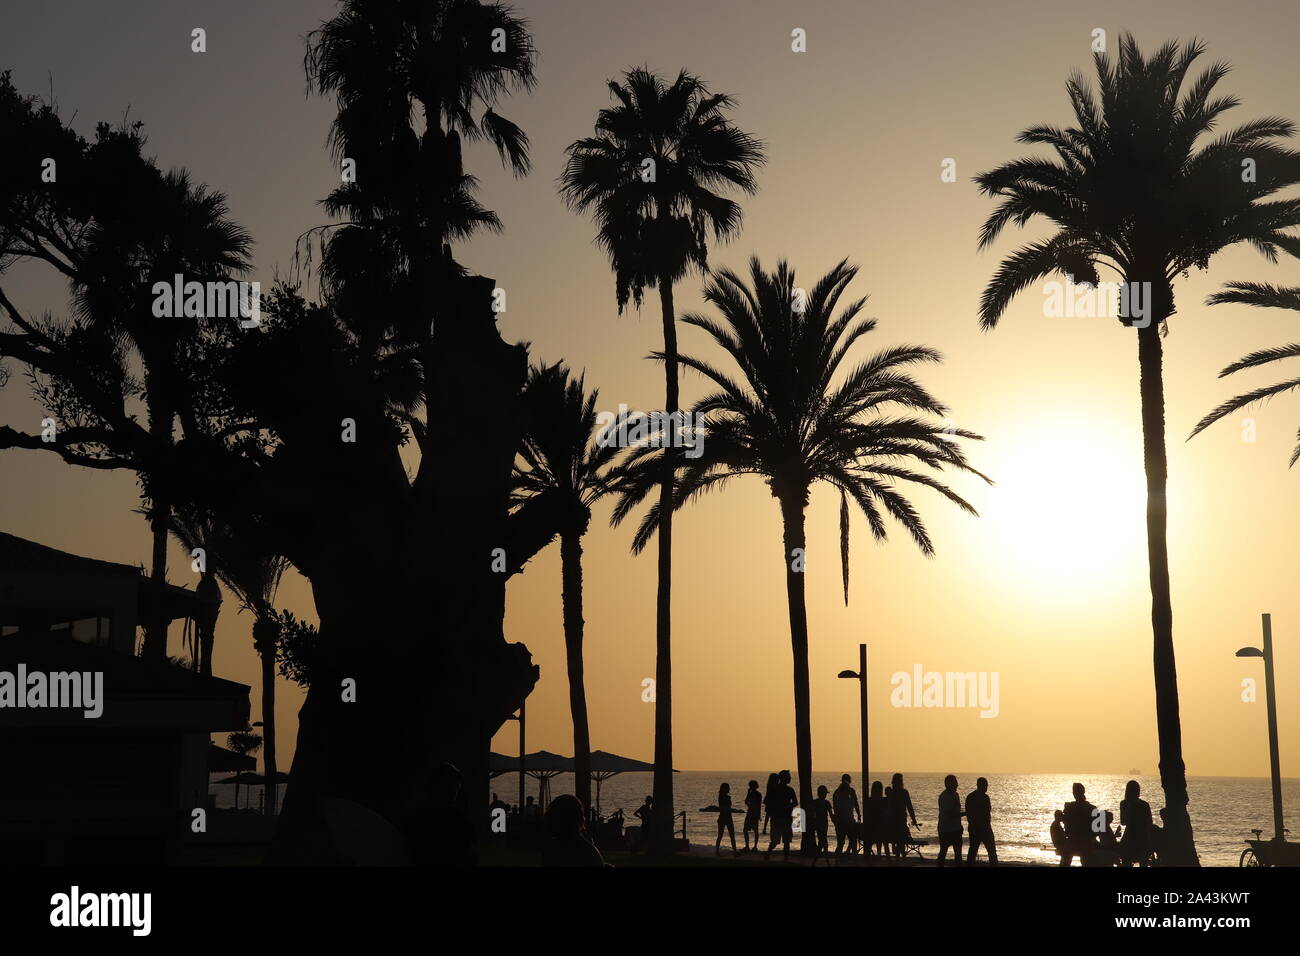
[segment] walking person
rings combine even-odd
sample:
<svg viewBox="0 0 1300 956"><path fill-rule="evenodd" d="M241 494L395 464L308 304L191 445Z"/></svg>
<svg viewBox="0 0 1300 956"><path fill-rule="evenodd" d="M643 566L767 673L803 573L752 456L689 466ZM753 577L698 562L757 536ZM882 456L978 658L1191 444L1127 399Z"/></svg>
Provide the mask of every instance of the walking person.
<svg viewBox="0 0 1300 956"><path fill-rule="evenodd" d="M891 840L894 845L894 856L901 859L905 852L907 845L911 843L911 834L909 828L909 816L911 827L919 829L909 792L904 788L904 779L902 773L896 773L891 777L890 799L893 805L891 809Z"/></svg>
<svg viewBox="0 0 1300 956"><path fill-rule="evenodd" d="M1142 867L1149 866L1154 844L1154 830L1150 804L1140 798L1141 788L1137 780L1129 780L1126 786L1125 798L1120 802L1120 823L1123 828L1123 835L1119 843L1122 865L1127 867L1136 864Z"/></svg>
<svg viewBox="0 0 1300 956"><path fill-rule="evenodd" d="M1093 855L1098 847L1098 830L1094 830L1094 822L1098 816L1098 809L1087 801L1084 784L1076 782L1072 787L1074 800L1065 804L1063 808L1065 833L1068 855L1063 856L1063 865L1069 866L1069 860L1074 856L1078 856L1082 866L1089 866Z"/></svg>
<svg viewBox="0 0 1300 956"><path fill-rule="evenodd" d="M969 843L967 863L974 863L981 845L985 848L990 865L996 865L998 861L995 843L995 837L991 827L991 803L988 793L988 780L980 776L977 780L976 790L967 795L965 803L965 813L967 820Z"/></svg>
<svg viewBox="0 0 1300 956"><path fill-rule="evenodd" d="M717 799L718 813L717 828L718 826L717 839L715 845L715 855L720 855L720 848L724 830L729 834L734 856L738 854L734 831L734 824L732 818L732 802L729 783L723 782L720 787Z"/></svg>
<svg viewBox="0 0 1300 956"><path fill-rule="evenodd" d="M857 853L859 834L854 825L855 820L861 820L862 816L856 792L851 785L851 776L845 772L842 776L840 785L836 788L832 800L833 815L837 837L836 859L839 860L847 836L849 844L849 854Z"/></svg>
<svg viewBox="0 0 1300 956"><path fill-rule="evenodd" d="M764 808L763 834L768 834L772 819L772 805L776 800L778 791L780 787L780 778L779 773L774 772L769 774L762 803Z"/></svg>
<svg viewBox="0 0 1300 956"><path fill-rule="evenodd" d="M793 837L793 814L798 805L798 799L794 790L790 785L791 776L789 770L782 770L779 777L775 791L769 794L768 812L771 823L771 842L763 858L768 860L772 851L779 843L783 844L783 859L788 862L790 845Z"/></svg>
<svg viewBox="0 0 1300 956"><path fill-rule="evenodd" d="M961 800L958 791L958 780L955 775L949 774L944 778L944 789L938 797L938 819L937 828L939 844L938 866L944 866L947 852L951 846L954 853L954 863L961 866L963 862L962 854L963 834L961 819L963 815Z"/></svg>
<svg viewBox="0 0 1300 956"><path fill-rule="evenodd" d="M828 833L832 811L831 803L827 798L829 791L825 785L820 785L817 791L817 797L813 800L810 814L814 840L814 856L813 865L815 866L820 859L824 858L828 850Z"/></svg>
<svg viewBox="0 0 1300 956"><path fill-rule="evenodd" d="M763 803L757 780L750 780L744 800L746 811L742 833L745 852L757 852L759 848L759 829ZM754 838L752 849L749 841L752 830Z"/></svg>
<svg viewBox="0 0 1300 956"><path fill-rule="evenodd" d="M862 814L862 841L865 853L869 855L873 852L877 855L889 857L888 814L890 806L882 789L882 781L872 781L870 793L864 802Z"/></svg>

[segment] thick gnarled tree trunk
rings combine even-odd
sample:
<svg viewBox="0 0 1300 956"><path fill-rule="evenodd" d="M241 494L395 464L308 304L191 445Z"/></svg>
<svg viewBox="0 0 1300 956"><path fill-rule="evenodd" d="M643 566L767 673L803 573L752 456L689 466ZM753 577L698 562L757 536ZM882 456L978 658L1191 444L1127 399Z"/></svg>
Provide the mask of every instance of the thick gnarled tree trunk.
<svg viewBox="0 0 1300 956"><path fill-rule="evenodd" d="M356 482L355 508L337 517L347 546L299 567L311 582L320 621L320 656L300 718L297 747L272 860L276 862L440 862L441 842L429 836L456 812L478 830L486 828L489 783L487 758L491 737L530 692L539 673L523 644L506 644L503 628L506 574L494 570L494 549L511 550L506 515L511 468L521 431L519 398L526 374L526 351L501 342L490 307L493 280L477 277L454 282L455 298L440 316L431 353L437 362L430 375L427 436L420 470L404 500L365 494L378 466L360 456L354 465L340 460L340 482ZM434 785L442 763L458 768L463 782L455 808Z"/></svg>

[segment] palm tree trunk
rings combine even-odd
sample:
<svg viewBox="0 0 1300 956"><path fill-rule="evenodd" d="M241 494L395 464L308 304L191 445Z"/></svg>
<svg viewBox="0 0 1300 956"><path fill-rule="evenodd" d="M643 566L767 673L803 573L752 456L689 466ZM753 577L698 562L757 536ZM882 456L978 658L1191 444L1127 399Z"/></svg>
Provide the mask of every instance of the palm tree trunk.
<svg viewBox="0 0 1300 956"><path fill-rule="evenodd" d="M152 608L148 618L144 623L144 636L142 656L157 659L166 658L168 624L166 572L171 499L162 487L162 478L156 477L149 484L148 493L151 501L150 518L152 532L151 579ZM171 443L171 415L163 409L164 404L157 392L158 384L152 383L148 399L148 416L151 439L160 446Z"/></svg>
<svg viewBox="0 0 1300 956"><path fill-rule="evenodd" d="M805 491L784 494L780 500L783 523L784 553L789 619L793 660L796 754L800 805L804 812L805 823L811 822L812 794L812 749L810 707L810 684L808 658L808 634L803 557L805 553ZM801 852L812 852L815 847L811 827L805 824L801 841Z"/></svg>
<svg viewBox="0 0 1300 956"><path fill-rule="evenodd" d="M655 726L653 794L654 798L653 831L650 842L652 852L662 855L671 854L674 820L672 764L671 625L671 558L674 470L675 458L671 447L664 447L664 471L660 490L658 542L658 579L656 613ZM665 412L671 417L678 409L678 359L672 281L666 276L660 276L658 283L661 302L664 343L666 393Z"/></svg>
<svg viewBox="0 0 1300 956"><path fill-rule="evenodd" d="M266 795L266 813L271 816L276 816L278 797L276 743L275 710L275 649L273 645L269 650L265 648L261 649L262 689L263 753L264 773L267 781L264 788Z"/></svg>
<svg viewBox="0 0 1300 956"><path fill-rule="evenodd" d="M580 534L566 531L561 537L562 571L562 599L570 702L574 742L575 792L585 811L591 811L590 739L584 682L583 643L584 638L582 548Z"/></svg>
<svg viewBox="0 0 1300 956"><path fill-rule="evenodd" d="M1147 531L1154 645L1153 654L1161 784L1165 795L1164 844L1161 863L1179 866L1199 866L1187 804L1188 800L1185 766L1182 755L1180 716L1173 636L1167 537L1167 475L1160 321L1169 311L1153 308L1152 322L1145 328L1138 330L1141 406L1147 491Z"/></svg>

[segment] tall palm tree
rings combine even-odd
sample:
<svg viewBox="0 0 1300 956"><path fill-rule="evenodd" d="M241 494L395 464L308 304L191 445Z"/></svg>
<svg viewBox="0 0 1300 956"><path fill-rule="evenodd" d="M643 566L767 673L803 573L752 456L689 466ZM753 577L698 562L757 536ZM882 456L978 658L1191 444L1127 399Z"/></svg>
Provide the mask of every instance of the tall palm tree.
<svg viewBox="0 0 1300 956"><path fill-rule="evenodd" d="M406 367L415 386L392 419L403 423L421 454L408 488L400 460L392 467L391 445L373 446L378 457L357 488L393 475L395 494L371 494L373 519L352 512L354 534L370 539L352 555L310 573L319 596L324 576L367 580L353 591L389 588L400 595L379 614L436 672L419 690L396 697L363 728L337 707L326 676L311 687L299 719L299 737L276 858L290 858L311 846L314 806L337 786L338 773L378 779L355 762L335 765L333 735L382 736L386 726L410 713L428 731L370 748L368 761L405 767L397 787L414 787L432 764L446 759L466 775L460 802L470 808L487 801L490 736L534 686L536 668L503 639L505 578L455 554L430 554L427 543L438 538L459 540L467 553L485 553L502 542L513 461L522 424L518 406L527 371L526 355L477 319L492 293L490 279L464 277L451 246L484 229L500 229L500 219L476 200L477 180L468 173L461 143L487 142L516 176L529 170L529 139L522 129L497 112L509 93L533 88L536 53L527 23L507 4L468 0L342 0L333 16L308 36L305 65L310 89L332 97L339 109L330 133L334 159L355 161L355 181L341 182L323 204L334 218L322 256L321 289L367 361L394 358ZM368 626L352 610L370 603L358 597L349 602L318 601L323 646L319 671L329 675L375 653L355 637ZM490 430L455 423L431 430L427 412L468 395L504 425ZM378 807L391 799L392 787L360 782L366 801ZM462 467L450 468L438 445L459 447ZM402 567L400 582L381 567ZM456 313L476 321L447 322Z"/></svg>
<svg viewBox="0 0 1300 956"><path fill-rule="evenodd" d="M794 680L796 749L801 806L812 806L812 752L807 618L804 581L805 515L812 486L823 481L840 491L840 542L844 597L848 603L849 498L862 510L877 541L887 539L886 514L899 522L926 556L933 555L933 544L922 519L898 485L930 487L973 515L974 508L931 473L949 468L979 474L968 463L954 437L978 439L979 435L932 420L948 412L908 371L908 366L942 361L938 351L911 344L884 349L837 376L856 341L876 328L876 320L858 316L866 300L858 299L837 310L840 297L858 270L842 260L801 298L793 270L784 260L769 274L756 257L750 260L750 284L729 269L715 273L703 295L718 310L720 320L692 313L682 320L707 332L740 371L739 379L702 358L682 355L682 364L704 375L717 390L694 405L695 416L704 416L698 457L681 462L673 507L743 474L762 477L780 506ZM626 485L613 516L619 522L647 495L660 453L647 445L628 454ZM645 513L634 539L634 549L643 549L659 524L659 504Z"/></svg>
<svg viewBox="0 0 1300 956"><path fill-rule="evenodd" d="M1209 297L1208 304L1239 303L1262 307L1282 308L1300 312L1300 287L1277 287L1265 284L1242 282L1229 282L1224 290ZM1189 437L1193 437L1212 424L1240 409L1300 387L1300 376L1271 385L1260 387L1227 400L1206 415L1196 426ZM1293 343L1273 348L1260 350L1247 355L1226 367L1219 374L1220 378L1242 370L1262 367L1283 359L1300 357L1300 343ZM1288 463L1293 467L1300 458L1300 430L1297 430L1297 444Z"/></svg>
<svg viewBox="0 0 1300 956"><path fill-rule="evenodd" d="M1021 132L1020 142L1052 146L1056 158L1019 158L975 178L983 193L1000 201L980 232L979 247L989 246L1010 221L1022 226L1038 215L1055 224L1051 238L1026 245L1003 260L983 294L979 316L983 329L993 329L1014 295L1054 272L1097 284L1099 266L1107 266L1122 281L1149 290L1146 321L1122 317L1122 324L1136 327L1147 496L1146 525L1152 601L1153 658L1161 779L1165 795L1169 863L1197 865L1183 761L1168 571L1165 438L1162 339L1175 306L1172 280L1193 267L1206 269L1213 253L1245 241L1274 261L1279 250L1300 256L1300 239L1282 231L1300 222L1300 200L1263 200L1300 179L1300 156L1275 142L1294 133L1293 123L1275 116L1251 122L1206 142L1220 115L1239 104L1235 97L1213 95L1229 66L1215 62L1184 90L1189 69L1205 48L1200 42L1168 42L1147 59L1131 36L1124 35L1116 58L1096 54L1097 97L1081 74L1071 75L1066 87L1077 125L1064 130L1043 124Z"/></svg>
<svg viewBox="0 0 1300 956"><path fill-rule="evenodd" d="M288 563L282 556L263 554L249 547L246 540L212 517L187 510L176 512L173 521L173 533L187 549L203 548L211 569L240 601L243 608L254 614L253 639L261 661L262 689L261 703L264 747L262 752L266 779L267 813L275 816L278 796L276 780L277 772L275 704L275 669L281 624L274 607L275 594Z"/></svg>
<svg viewBox="0 0 1300 956"><path fill-rule="evenodd" d="M639 308L645 287L658 288L663 329L667 414L679 411L678 370L673 285L693 269L707 269L707 230L720 242L735 236L741 227L742 207L714 190L738 189L752 195L756 190L755 172L765 161L762 143L731 124L726 117L735 104L730 96L710 92L701 79L682 70L671 84L643 67L608 85L617 105L599 111L593 136L577 140L567 148L568 159L560 180L561 195L573 211L592 211L598 227L597 243L609 257L616 277L616 297L620 313L631 298ZM672 772L671 568L673 455L664 455L661 488L656 615L654 831L650 836L653 850L671 852L673 815Z"/></svg>
<svg viewBox="0 0 1300 956"><path fill-rule="evenodd" d="M615 479L610 468L619 449L608 443L601 444L596 435L598 390L585 391L585 375L574 378L561 362L551 366L532 366L524 393L528 422L515 471L514 503L520 505L529 500L544 499L557 516L561 546L563 618L570 702L573 727L576 794L586 810L591 809L590 735L584 684L583 642L584 638L582 544L594 503L612 491Z"/></svg>
<svg viewBox="0 0 1300 956"><path fill-rule="evenodd" d="M461 141L490 141L508 168L521 177L531 168L527 133L494 110L498 101L510 92L534 87L536 53L526 23L507 4L460 0L345 0L339 12L309 35L305 66L311 87L324 94L334 93L340 108L329 135L336 160L353 160L357 177L336 187L323 204L331 215L348 217L325 251L322 274L328 288L340 294L352 279L359 298L373 297L376 279L403 287L419 306L409 332L427 336L448 265L444 260L444 244L468 237L480 228L501 229L500 219L473 197L478 180L463 171Z"/></svg>

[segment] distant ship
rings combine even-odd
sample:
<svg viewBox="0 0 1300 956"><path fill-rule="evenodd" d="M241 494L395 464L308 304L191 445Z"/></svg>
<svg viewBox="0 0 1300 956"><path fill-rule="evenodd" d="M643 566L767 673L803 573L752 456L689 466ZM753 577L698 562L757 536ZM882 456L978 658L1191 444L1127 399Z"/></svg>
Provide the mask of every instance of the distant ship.
<svg viewBox="0 0 1300 956"><path fill-rule="evenodd" d="M1142 771L1138 769L1132 769L1128 772L1133 775L1141 775Z"/></svg>

